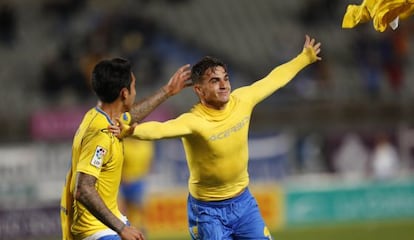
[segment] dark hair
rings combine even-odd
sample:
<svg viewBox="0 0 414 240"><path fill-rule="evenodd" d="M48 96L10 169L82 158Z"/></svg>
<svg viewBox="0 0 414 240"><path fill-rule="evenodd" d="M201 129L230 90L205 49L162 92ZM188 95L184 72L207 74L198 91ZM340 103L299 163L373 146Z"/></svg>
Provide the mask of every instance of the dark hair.
<svg viewBox="0 0 414 240"><path fill-rule="evenodd" d="M106 59L102 60L96 64L93 70L92 75L92 88L98 97L101 101L106 103L110 103L116 100L119 95L122 88L126 88L130 91L130 85L132 80L131 73L131 65L129 61L125 59L119 58L114 58L112 59Z"/></svg>
<svg viewBox="0 0 414 240"><path fill-rule="evenodd" d="M216 58L209 56L205 56L191 68L191 77L193 84L198 83L199 83L202 77L208 69L213 68L213 69L218 66L219 66L223 67L227 72L227 66L220 60Z"/></svg>

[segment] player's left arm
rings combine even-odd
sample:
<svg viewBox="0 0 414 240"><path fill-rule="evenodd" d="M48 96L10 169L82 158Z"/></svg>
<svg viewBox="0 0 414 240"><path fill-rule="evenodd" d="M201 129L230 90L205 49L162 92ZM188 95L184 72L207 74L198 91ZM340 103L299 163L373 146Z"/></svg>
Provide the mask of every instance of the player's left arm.
<svg viewBox="0 0 414 240"><path fill-rule="evenodd" d="M147 116L158 106L165 101L170 97L178 93L186 87L191 86L190 78L191 74L190 65L186 64L178 69L172 76L167 84L166 84L158 90L152 95L139 101L134 104L130 111L132 121L130 122L135 123L139 122Z"/></svg>
<svg viewBox="0 0 414 240"><path fill-rule="evenodd" d="M125 225L122 221L113 214L105 204L102 199L99 195L95 187L97 179L93 176L89 174L81 172L78 172L77 174L75 190L75 199L81 203L98 219L103 223L118 233L122 231Z"/></svg>
<svg viewBox="0 0 414 240"><path fill-rule="evenodd" d="M240 87L240 91L242 91L241 95L246 95L250 96L252 101L255 103L259 102L273 93L278 89L284 86L289 82L304 68L310 64L323 59L319 56L321 49L321 43L310 37L307 34L305 37L305 41L302 52L297 56L291 60L283 64L278 66L271 71L267 76L260 80L247 87L241 88Z"/></svg>

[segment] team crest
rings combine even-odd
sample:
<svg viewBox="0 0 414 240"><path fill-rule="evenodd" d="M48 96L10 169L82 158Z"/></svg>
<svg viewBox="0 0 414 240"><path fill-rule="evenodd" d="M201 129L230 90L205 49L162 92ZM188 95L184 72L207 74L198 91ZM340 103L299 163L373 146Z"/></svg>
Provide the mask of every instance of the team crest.
<svg viewBox="0 0 414 240"><path fill-rule="evenodd" d="M103 160L104 157L107 152L107 150L100 146L97 146L92 160L90 164L96 167L99 168L102 166Z"/></svg>

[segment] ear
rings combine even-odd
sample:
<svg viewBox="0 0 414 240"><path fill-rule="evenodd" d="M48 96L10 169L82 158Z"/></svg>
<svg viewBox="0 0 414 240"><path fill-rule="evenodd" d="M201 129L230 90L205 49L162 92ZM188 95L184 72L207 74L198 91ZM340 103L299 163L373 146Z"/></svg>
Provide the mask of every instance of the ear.
<svg viewBox="0 0 414 240"><path fill-rule="evenodd" d="M129 90L126 88L122 88L120 94L121 99L123 102L126 98L127 100L127 98L129 94Z"/></svg>
<svg viewBox="0 0 414 240"><path fill-rule="evenodd" d="M197 84L193 86L193 88L196 94L200 96L203 96L204 94L204 93L201 88L198 84Z"/></svg>

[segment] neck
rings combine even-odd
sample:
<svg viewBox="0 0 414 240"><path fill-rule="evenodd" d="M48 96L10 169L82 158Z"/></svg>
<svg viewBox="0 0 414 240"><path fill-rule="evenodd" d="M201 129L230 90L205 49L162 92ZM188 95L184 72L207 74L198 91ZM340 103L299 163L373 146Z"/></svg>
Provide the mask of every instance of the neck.
<svg viewBox="0 0 414 240"><path fill-rule="evenodd" d="M98 106L101 110L105 112L112 121L115 122L115 119L120 117L120 115L124 112L122 104L121 104L117 101L116 101L112 103L99 103Z"/></svg>
<svg viewBox="0 0 414 240"><path fill-rule="evenodd" d="M209 108L217 110L224 110L227 104L228 103L218 104L210 104L207 102L202 100L199 102L203 103L201 104Z"/></svg>

